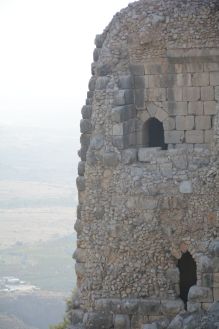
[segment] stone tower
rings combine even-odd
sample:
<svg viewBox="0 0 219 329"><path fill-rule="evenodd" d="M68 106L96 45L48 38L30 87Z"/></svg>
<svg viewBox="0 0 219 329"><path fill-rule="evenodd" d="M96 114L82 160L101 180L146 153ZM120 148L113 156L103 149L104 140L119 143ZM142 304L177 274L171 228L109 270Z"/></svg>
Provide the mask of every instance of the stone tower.
<svg viewBox="0 0 219 329"><path fill-rule="evenodd" d="M122 328L140 329L141 325L166 316L173 316L185 308L191 310L206 309L210 304L219 299L219 153L219 5L217 0L141 0L131 4L115 16L102 35L96 36L92 70L86 104L82 109L80 159L77 182L79 202L75 227L77 234L77 249L74 254L76 261L77 284L80 297L80 306L84 313L84 324L86 328Z"/></svg>

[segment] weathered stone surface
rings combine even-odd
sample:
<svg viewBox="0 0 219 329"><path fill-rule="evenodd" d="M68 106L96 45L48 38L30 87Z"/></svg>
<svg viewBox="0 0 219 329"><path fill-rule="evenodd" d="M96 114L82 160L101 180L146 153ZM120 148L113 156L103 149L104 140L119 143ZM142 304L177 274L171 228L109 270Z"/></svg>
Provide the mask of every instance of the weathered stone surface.
<svg viewBox="0 0 219 329"><path fill-rule="evenodd" d="M167 272L167 277L171 282L175 284L178 283L179 283L179 270L178 268L174 268L172 269L168 269Z"/></svg>
<svg viewBox="0 0 219 329"><path fill-rule="evenodd" d="M162 309L162 313L166 315L175 315L181 311L184 310L184 304L182 300L181 299L178 299L174 300L167 300L161 301Z"/></svg>
<svg viewBox="0 0 219 329"><path fill-rule="evenodd" d="M107 77L98 77L96 81L96 90L102 90L106 89L107 86L109 82L109 78Z"/></svg>
<svg viewBox="0 0 219 329"><path fill-rule="evenodd" d="M134 85L134 81L132 75L126 75L124 76L120 76L118 81L118 85L119 89L132 89Z"/></svg>
<svg viewBox="0 0 219 329"><path fill-rule="evenodd" d="M214 256L219 257L219 240L216 240L212 241L209 247L209 250L212 256Z"/></svg>
<svg viewBox="0 0 219 329"><path fill-rule="evenodd" d="M179 188L180 192L184 194L192 193L193 189L192 186L192 182L190 181L184 181L180 183Z"/></svg>
<svg viewBox="0 0 219 329"><path fill-rule="evenodd" d="M149 300L151 299L142 301L139 302L139 310L138 310L140 314L147 315L160 315L161 313L161 304L159 300Z"/></svg>
<svg viewBox="0 0 219 329"><path fill-rule="evenodd" d="M179 131L173 130L171 131L165 131L165 143L169 143L174 144L182 143L184 140L184 131Z"/></svg>
<svg viewBox="0 0 219 329"><path fill-rule="evenodd" d="M130 319L128 315L118 314L117 314L114 319L114 328L117 329L130 329Z"/></svg>
<svg viewBox="0 0 219 329"><path fill-rule="evenodd" d="M85 178L81 176L80 176L78 177L77 177L76 181L77 187L79 191L84 191L85 189Z"/></svg>
<svg viewBox="0 0 219 329"><path fill-rule="evenodd" d="M199 303L187 302L187 308L188 312L192 312L190 313L196 312L201 310L201 303Z"/></svg>
<svg viewBox="0 0 219 329"><path fill-rule="evenodd" d="M83 176L85 171L85 161L80 161L78 164L78 174L79 176Z"/></svg>
<svg viewBox="0 0 219 329"><path fill-rule="evenodd" d="M132 104L134 103L134 99L133 90L131 89L126 89L124 90L120 90L115 92L114 97L114 105L116 106L120 106L125 105Z"/></svg>
<svg viewBox="0 0 219 329"><path fill-rule="evenodd" d="M92 125L90 121L91 120L86 119L82 119L80 122L80 125L81 133L90 133L92 129Z"/></svg>
<svg viewBox="0 0 219 329"><path fill-rule="evenodd" d="M168 327L168 329L182 329L183 327L183 318L179 315L177 315L170 323Z"/></svg>
<svg viewBox="0 0 219 329"><path fill-rule="evenodd" d="M212 290L208 288L195 286L192 286L189 291L188 298L189 301L192 302L212 302L213 300L212 294Z"/></svg>
<svg viewBox="0 0 219 329"><path fill-rule="evenodd" d="M151 323L153 324L145 324L143 327L143 329L159 329L156 323Z"/></svg>
<svg viewBox="0 0 219 329"><path fill-rule="evenodd" d="M131 164L137 161L137 150L135 149L126 149L128 150L124 150L122 155L122 159L125 164Z"/></svg>
<svg viewBox="0 0 219 329"><path fill-rule="evenodd" d="M82 107L82 115L83 119L89 119L91 118L92 110L92 106L88 105L86 105Z"/></svg>
<svg viewBox="0 0 219 329"><path fill-rule="evenodd" d="M153 159L155 154L157 154L161 148L157 147L153 147L155 148L140 148L138 152L138 160L141 162L149 162Z"/></svg>
<svg viewBox="0 0 219 329"><path fill-rule="evenodd" d="M194 116L176 116L176 130L192 130L194 127ZM198 118L197 116L196 120ZM208 129L207 127L206 129Z"/></svg>
<svg viewBox="0 0 219 329"><path fill-rule="evenodd" d="M199 144L203 143L204 139L204 135L202 130L194 130L190 131L186 131L185 138L186 143L201 143Z"/></svg>
<svg viewBox="0 0 219 329"><path fill-rule="evenodd" d="M90 148L94 150L99 150L103 147L104 143L104 136L101 134L99 134L91 138L90 144Z"/></svg>
<svg viewBox="0 0 219 329"><path fill-rule="evenodd" d="M118 164L119 158L118 160L118 155L114 152L107 152L109 153L104 153L103 158L104 165L107 167L114 167Z"/></svg>
<svg viewBox="0 0 219 329"><path fill-rule="evenodd" d="M108 314L91 312L89 313L85 313L83 320L83 325L84 325L86 329L111 329L113 325L113 319L112 315Z"/></svg>

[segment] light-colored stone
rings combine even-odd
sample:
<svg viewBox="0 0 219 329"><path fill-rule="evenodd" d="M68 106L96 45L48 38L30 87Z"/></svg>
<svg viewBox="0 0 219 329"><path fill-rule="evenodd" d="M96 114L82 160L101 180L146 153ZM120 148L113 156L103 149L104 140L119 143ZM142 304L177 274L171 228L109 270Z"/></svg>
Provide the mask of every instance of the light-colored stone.
<svg viewBox="0 0 219 329"><path fill-rule="evenodd" d="M219 72L210 72L210 85L215 86L219 86Z"/></svg>
<svg viewBox="0 0 219 329"><path fill-rule="evenodd" d="M180 193L187 194L192 193L193 191L192 182L190 181L182 181L179 186L179 189Z"/></svg>
<svg viewBox="0 0 219 329"><path fill-rule="evenodd" d="M202 130L194 130L190 131L186 131L185 138L186 143L199 143L199 144L203 143L204 139L204 135Z"/></svg>
<svg viewBox="0 0 219 329"><path fill-rule="evenodd" d="M184 87L183 90L183 99L181 100L186 101L199 101L201 96L200 93L200 87Z"/></svg>
<svg viewBox="0 0 219 329"><path fill-rule="evenodd" d="M201 129L207 130L211 128L211 117L206 115L204 116L199 115L201 116L196 116L195 119L195 128L198 130L203 130Z"/></svg>
<svg viewBox="0 0 219 329"><path fill-rule="evenodd" d="M182 101L183 95L183 89L180 87L175 87L171 88L168 88L167 91L167 100L172 102L177 101Z"/></svg>
<svg viewBox="0 0 219 329"><path fill-rule="evenodd" d="M204 114L207 115L215 115L216 113L216 102L214 101L206 101L208 102L204 102Z"/></svg>
<svg viewBox="0 0 219 329"><path fill-rule="evenodd" d="M164 130L168 131L169 130L174 130L176 127L176 123L174 118L168 117L163 121L163 124Z"/></svg>
<svg viewBox="0 0 219 329"><path fill-rule="evenodd" d="M188 114L201 115L203 115L203 102L189 102L188 105Z"/></svg>
<svg viewBox="0 0 219 329"><path fill-rule="evenodd" d="M194 129L194 116L176 116L176 129L179 130L190 130Z"/></svg>
<svg viewBox="0 0 219 329"><path fill-rule="evenodd" d="M184 131L178 131L174 130L172 131L165 131L165 143L170 143L175 144L182 143L184 140Z"/></svg>
<svg viewBox="0 0 219 329"><path fill-rule="evenodd" d="M208 72L204 72L202 73L193 73L192 76L192 85L195 86L208 86L209 84L209 74Z"/></svg>
<svg viewBox="0 0 219 329"><path fill-rule="evenodd" d="M204 101L209 101L214 100L214 88L211 86L207 86L205 87L201 87L201 100Z"/></svg>
<svg viewBox="0 0 219 329"><path fill-rule="evenodd" d="M187 102L169 102L168 105L168 112L170 116L172 116L179 115L177 116L183 115L187 115Z"/></svg>

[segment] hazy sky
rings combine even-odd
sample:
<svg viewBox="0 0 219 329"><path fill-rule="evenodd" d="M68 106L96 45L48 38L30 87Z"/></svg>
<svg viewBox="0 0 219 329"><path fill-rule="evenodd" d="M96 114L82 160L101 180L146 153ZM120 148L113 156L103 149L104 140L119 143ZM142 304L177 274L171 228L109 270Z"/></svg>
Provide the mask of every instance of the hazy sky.
<svg viewBox="0 0 219 329"><path fill-rule="evenodd" d="M80 116L80 110L85 101L88 82L91 75L90 70L95 35L101 33L116 12L133 1L125 0L99 0L85 1L63 0L0 0L0 124L3 122L41 126L54 125L59 124L68 127L74 126L78 127Z"/></svg>

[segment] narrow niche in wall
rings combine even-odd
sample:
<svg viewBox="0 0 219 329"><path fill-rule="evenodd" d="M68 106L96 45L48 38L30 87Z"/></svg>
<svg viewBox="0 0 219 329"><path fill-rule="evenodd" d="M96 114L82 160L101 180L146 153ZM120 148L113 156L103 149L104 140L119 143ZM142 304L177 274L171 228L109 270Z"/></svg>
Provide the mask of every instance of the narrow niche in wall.
<svg viewBox="0 0 219 329"><path fill-rule="evenodd" d="M164 150L165 150L169 147L168 146L164 141L164 130L162 122L155 118L151 118L145 122L143 126L142 138L142 142L143 146L150 147L160 147Z"/></svg>
<svg viewBox="0 0 219 329"><path fill-rule="evenodd" d="M186 310L187 309L187 305L189 289L191 288L191 286L195 285L197 281L197 268L196 263L191 254L187 251L186 251L178 261L178 266L180 274L180 297L183 301L185 305Z"/></svg>

